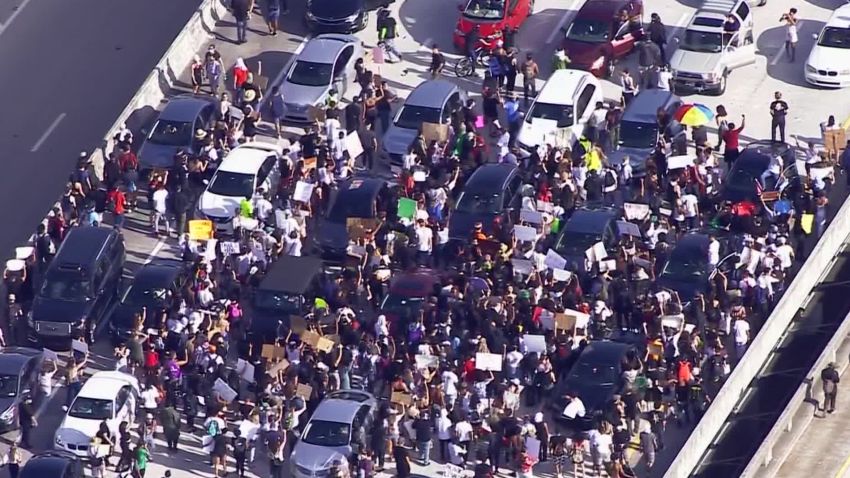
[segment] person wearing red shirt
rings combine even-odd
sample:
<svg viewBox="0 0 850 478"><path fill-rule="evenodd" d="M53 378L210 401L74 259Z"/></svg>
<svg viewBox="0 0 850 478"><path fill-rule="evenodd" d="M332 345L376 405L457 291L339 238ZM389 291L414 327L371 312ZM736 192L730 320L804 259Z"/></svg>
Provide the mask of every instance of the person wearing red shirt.
<svg viewBox="0 0 850 478"><path fill-rule="evenodd" d="M740 117L742 118L740 127L736 128L734 123L729 123L727 131L723 135L723 140L725 144L724 160L727 164L727 168L731 168L732 163L736 160L739 154L739 137L741 132L745 126L745 114Z"/></svg>
<svg viewBox="0 0 850 478"><path fill-rule="evenodd" d="M107 203L109 208L112 212L114 217L114 226L116 229L120 230L124 223L126 210L126 197L123 191L119 187L115 187L107 193Z"/></svg>

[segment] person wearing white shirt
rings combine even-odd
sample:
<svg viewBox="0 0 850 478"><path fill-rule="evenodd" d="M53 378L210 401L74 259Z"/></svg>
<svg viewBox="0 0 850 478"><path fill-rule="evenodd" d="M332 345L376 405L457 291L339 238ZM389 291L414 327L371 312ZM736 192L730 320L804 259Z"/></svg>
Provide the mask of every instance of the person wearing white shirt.
<svg viewBox="0 0 850 478"><path fill-rule="evenodd" d="M524 356L518 349L515 345L511 351L507 353L505 357L505 361L507 366L507 376L508 380L519 377L518 370L520 363Z"/></svg>
<svg viewBox="0 0 850 478"><path fill-rule="evenodd" d="M341 123L337 118L333 117L327 117L324 124L325 130L325 135L328 141L331 142L338 137L341 130Z"/></svg>
<svg viewBox="0 0 850 478"><path fill-rule="evenodd" d="M456 386L459 382L459 378L454 372L448 369L442 373L441 377L444 387L444 393L446 396L446 401L447 405L452 404L457 400L458 392Z"/></svg>
<svg viewBox="0 0 850 478"><path fill-rule="evenodd" d="M567 403L565 408L562 413L564 417L571 419L579 418L583 418L586 414L586 409L584 404L582 400L577 396L566 395Z"/></svg>
<svg viewBox="0 0 850 478"><path fill-rule="evenodd" d="M283 238L283 246L284 254L289 256L300 257L302 253L301 251L303 245L301 239L296 231L292 231L289 235Z"/></svg>
<svg viewBox="0 0 850 478"><path fill-rule="evenodd" d="M142 405L146 412L155 414L157 410L160 397L160 392L155 386L151 384L141 393Z"/></svg>
<svg viewBox="0 0 850 478"><path fill-rule="evenodd" d="M699 199L690 189L680 198L687 227L692 229L699 227Z"/></svg>
<svg viewBox="0 0 850 478"><path fill-rule="evenodd" d="M750 325L744 317L738 317L735 321L733 325L734 336L736 355L737 360L740 361L745 351L750 339Z"/></svg>
<svg viewBox="0 0 850 478"><path fill-rule="evenodd" d="M417 242L417 257L419 265L430 265L430 259L433 246L433 230L427 226L424 220L419 219L415 231Z"/></svg>
<svg viewBox="0 0 850 478"><path fill-rule="evenodd" d="M439 416L436 420L436 425L437 439L439 439L441 459L443 462L447 461L447 456L449 452L449 447L451 440L451 434L452 422L448 417L448 412L445 408L441 408L439 414Z"/></svg>
<svg viewBox="0 0 850 478"><path fill-rule="evenodd" d="M762 187L765 189L769 189L768 181L771 177L777 180L780 178L783 168L783 158L777 154L772 156L767 169L762 174L760 178Z"/></svg>
<svg viewBox="0 0 850 478"><path fill-rule="evenodd" d="M712 235L709 236L708 255L708 261L709 265L713 268L717 266L720 260L720 244L718 240Z"/></svg>
<svg viewBox="0 0 850 478"><path fill-rule="evenodd" d="M272 204L269 200L269 193L264 191L258 195L254 201L254 210L258 219L264 223L268 223L274 208Z"/></svg>
<svg viewBox="0 0 850 478"><path fill-rule="evenodd" d="M776 251L776 255L780 260L782 269L785 270L789 269L793 264L794 259L795 255L793 248L787 241L786 237L778 237L777 242L778 246Z"/></svg>
<svg viewBox="0 0 850 478"><path fill-rule="evenodd" d="M152 195L153 207L153 213L151 220L156 235L160 235L160 222L165 222L166 235L171 236L171 228L167 216L167 199L169 194L164 185L159 185L157 189Z"/></svg>

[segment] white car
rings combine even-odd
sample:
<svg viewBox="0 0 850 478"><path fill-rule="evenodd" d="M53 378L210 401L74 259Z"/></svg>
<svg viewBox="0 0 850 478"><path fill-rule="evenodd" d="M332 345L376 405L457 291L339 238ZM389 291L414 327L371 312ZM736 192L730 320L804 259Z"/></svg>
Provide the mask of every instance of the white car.
<svg viewBox="0 0 850 478"><path fill-rule="evenodd" d="M231 228L232 220L237 214L242 199L251 199L258 188L262 187L266 191L273 195L277 189L279 178L279 160L282 154L281 148L274 144L259 142L252 142L239 146L231 151L224 159L209 182L198 203L199 212L214 223L217 230Z"/></svg>
<svg viewBox="0 0 850 478"><path fill-rule="evenodd" d="M820 33L814 35L816 43L811 50L805 65L805 71L804 75L807 82L816 86L838 88L850 86L850 4L837 8Z"/></svg>
<svg viewBox="0 0 850 478"><path fill-rule="evenodd" d="M72 403L54 436L54 448L72 453L82 457L87 457L90 439L95 436L101 424L105 421L114 437L122 421L128 421L133 415L133 410L140 392L138 381L131 375L115 371L97 372L86 381Z"/></svg>
<svg viewBox="0 0 850 478"><path fill-rule="evenodd" d="M524 155L529 155L534 148L548 143L557 146L572 147L583 133L596 103L604 99L601 85L596 77L588 72L571 69L562 69L554 72L540 91L526 114L518 136L518 141Z"/></svg>

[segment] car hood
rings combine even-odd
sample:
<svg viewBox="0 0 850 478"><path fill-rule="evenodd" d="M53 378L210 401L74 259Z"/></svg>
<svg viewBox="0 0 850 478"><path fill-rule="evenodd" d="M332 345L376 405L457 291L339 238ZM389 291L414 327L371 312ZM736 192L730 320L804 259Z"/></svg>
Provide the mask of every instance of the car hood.
<svg viewBox="0 0 850 478"><path fill-rule="evenodd" d="M602 55L601 47L605 43L591 43L572 40L566 40L562 43L566 49L567 55L573 64L584 66L589 66Z"/></svg>
<svg viewBox="0 0 850 478"><path fill-rule="evenodd" d="M342 250L347 248L349 240L347 229L345 223L340 223L327 220L320 221L317 238L320 247Z"/></svg>
<svg viewBox="0 0 850 478"><path fill-rule="evenodd" d="M416 130L399 127L394 124L392 124L383 137L383 146L386 152L395 155L404 155L417 135L417 131Z"/></svg>
<svg viewBox="0 0 850 478"><path fill-rule="evenodd" d="M360 13L363 8L363 2L360 0L308 0L308 11L317 18L331 20L340 20Z"/></svg>
<svg viewBox="0 0 850 478"><path fill-rule="evenodd" d="M468 239L471 235L477 222L481 221L485 233L491 233L494 214L484 213L476 213L453 211L449 219L449 237L455 239Z"/></svg>
<svg viewBox="0 0 850 478"><path fill-rule="evenodd" d="M823 47L815 45L811 50L807 62L807 64L817 69L827 70L846 69L846 65L850 65L850 49Z"/></svg>
<svg viewBox="0 0 850 478"><path fill-rule="evenodd" d="M575 385L568 383L568 389L575 391L580 398L584 405L586 410L586 416L591 415L595 412L599 411L603 411L607 403L611 400L616 388L616 384L606 384L602 385L592 384L575 384Z"/></svg>
<svg viewBox="0 0 850 478"><path fill-rule="evenodd" d="M629 157L633 172L638 169L643 170L646 160L651 152L651 149L621 147L607 154L607 158L610 164L615 165L622 165L626 157Z"/></svg>
<svg viewBox="0 0 850 478"><path fill-rule="evenodd" d="M315 471L328 470L339 455L349 456L351 452L351 448L347 446L341 447L327 447L308 444L300 440L293 449L291 459L296 466Z"/></svg>
<svg viewBox="0 0 850 478"><path fill-rule="evenodd" d="M295 84L288 81L284 81L281 87L281 92L286 103L306 106L318 104L329 89L329 85L321 86L311 86Z"/></svg>
<svg viewBox="0 0 850 478"><path fill-rule="evenodd" d="M657 284L661 288L670 289L677 292L683 301L692 300L698 292L707 292L708 283L702 281L692 282L677 280L669 276L662 274L658 278Z"/></svg>
<svg viewBox="0 0 850 478"><path fill-rule="evenodd" d="M138 156L140 167L144 169L155 168L172 168L174 156L181 147L157 144L145 141L140 150ZM189 145L182 147L188 149Z"/></svg>
<svg viewBox="0 0 850 478"><path fill-rule="evenodd" d="M141 308L139 306L128 304L119 304L115 309L111 317L111 322L115 327L128 329L132 328L135 314L141 312Z"/></svg>
<svg viewBox="0 0 850 478"><path fill-rule="evenodd" d="M531 147L539 146L546 143L548 135L558 130L556 120L544 120L537 118L533 118L531 122L523 121L518 137L519 142L524 145Z"/></svg>
<svg viewBox="0 0 850 478"><path fill-rule="evenodd" d="M32 321L66 322L75 322L85 317L89 310L89 302L77 302L57 300L40 297L36 297L33 302L32 311Z"/></svg>
<svg viewBox="0 0 850 478"><path fill-rule="evenodd" d="M66 443L83 444L87 444L91 439L98 432L101 421L97 420L81 419L66 415L62 423L56 432L56 436Z"/></svg>
<svg viewBox="0 0 850 478"><path fill-rule="evenodd" d="M689 51L678 49L674 54L670 62L676 72L677 71L699 74L707 74L715 71L722 56L720 53L708 53Z"/></svg>
<svg viewBox="0 0 850 478"><path fill-rule="evenodd" d="M231 217L235 215L242 198L222 196L205 191L200 198L198 205L199 210L205 214L211 216L221 218Z"/></svg>

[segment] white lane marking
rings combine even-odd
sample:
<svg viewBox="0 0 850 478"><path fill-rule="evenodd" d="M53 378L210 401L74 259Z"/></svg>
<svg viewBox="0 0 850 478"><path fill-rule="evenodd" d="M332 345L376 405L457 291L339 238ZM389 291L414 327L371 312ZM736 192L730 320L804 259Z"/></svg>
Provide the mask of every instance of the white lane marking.
<svg viewBox="0 0 850 478"><path fill-rule="evenodd" d="M309 36L304 38L293 53L291 57L286 64L277 75L272 82L271 81L268 85L269 92L274 86L279 86L285 74L287 73L298 56L303 50L306 45L311 38ZM258 106L258 111L263 111L263 107L271 95L264 95Z"/></svg>
<svg viewBox="0 0 850 478"><path fill-rule="evenodd" d="M433 43L433 38L429 37L421 44L420 49L430 51L432 47Z"/></svg>
<svg viewBox="0 0 850 478"><path fill-rule="evenodd" d="M161 238L157 243L152 250L144 262L143 265L149 264L153 261L164 246L166 242L166 238Z"/></svg>
<svg viewBox="0 0 850 478"><path fill-rule="evenodd" d="M23 0L19 6L13 12L10 16L5 23L0 24L0 36L8 28L17 16L24 8L28 4L30 0Z"/></svg>
<svg viewBox="0 0 850 478"><path fill-rule="evenodd" d="M59 124L65 117L67 113L61 113L53 122L47 129L31 149L31 152L36 152L42 145Z"/></svg>
<svg viewBox="0 0 850 478"><path fill-rule="evenodd" d="M782 45L772 59L770 63L771 66L775 66L783 56L785 53L785 42L784 39ZM798 41L799 39L799 33L801 26L804 22L803 20L798 20L797 25L798 37Z"/></svg>
<svg viewBox="0 0 850 478"><path fill-rule="evenodd" d="M573 15L577 12L579 4L583 0L574 0L567 11L564 14L559 22L546 40L546 45L550 44L554 41L556 37L561 31L564 26Z"/></svg>

